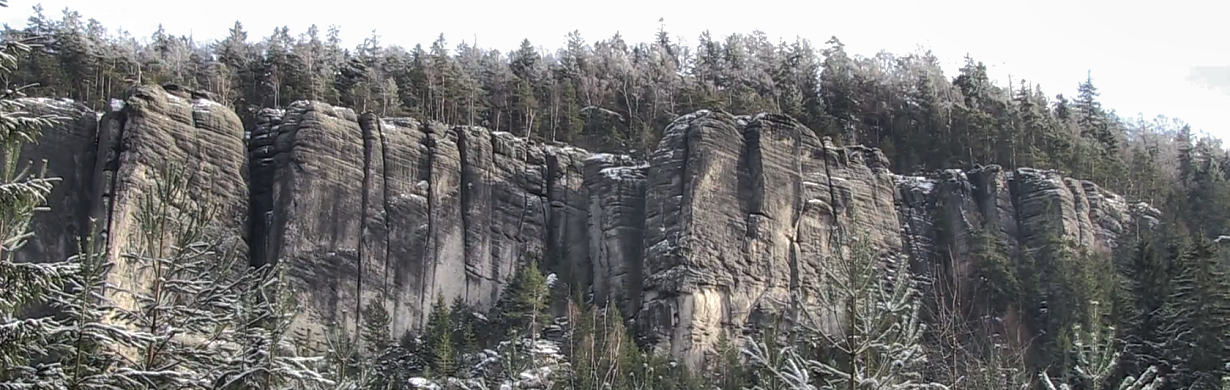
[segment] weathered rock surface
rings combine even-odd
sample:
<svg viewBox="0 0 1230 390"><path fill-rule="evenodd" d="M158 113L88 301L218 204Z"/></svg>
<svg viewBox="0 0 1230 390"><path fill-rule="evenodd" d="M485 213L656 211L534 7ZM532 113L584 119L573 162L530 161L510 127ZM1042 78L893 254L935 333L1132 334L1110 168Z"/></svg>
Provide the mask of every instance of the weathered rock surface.
<svg viewBox="0 0 1230 390"><path fill-rule="evenodd" d="M646 342L663 347L692 366L700 363L724 332L742 332L779 314L793 296L814 297L826 256L842 249L832 244L835 228L863 236L887 259L906 260L921 273L971 252L978 234L992 232L1014 251L1030 250L1054 235L1095 251L1107 252L1140 229L1159 223L1159 212L1144 204L1132 204L1094 184L1031 168L950 170L926 176L895 176L881 151L860 146L836 147L788 117L776 115L738 116L705 111L683 116L670 125L650 161L532 142L509 133L363 114L317 102L297 102L282 110L262 110L245 131L233 112L185 90L142 87L95 123L95 114L70 102L30 100L31 112L67 112L73 120L22 154L52 160L52 174L67 178L53 198L54 212L41 216L40 241L22 253L24 259L60 258L91 215L107 222L111 242L121 246L132 227L133 198L147 187L150 171L175 158L199 167L195 196L228 210L216 228L247 240L251 264L285 262L302 292L301 326L318 331L325 327L354 327L363 304L377 301L390 311L394 335L423 326L435 297L458 298L482 307L491 306L519 267L532 257L573 287L588 287L596 303L612 303L633 319ZM116 279L138 284L139 276L120 269Z"/></svg>
<svg viewBox="0 0 1230 390"><path fill-rule="evenodd" d="M25 98L19 100L20 110L27 115L42 117L55 117L62 121L60 125L44 129L36 144L25 144L19 152L20 163L30 167L32 174L44 169L48 176L59 178L47 200L49 210L35 213L31 228L34 235L16 255L16 260L40 262L62 261L77 253L78 243L77 239L90 231L90 211L93 206L94 169L96 157L95 139L98 125L98 118L94 112L85 106L70 100L37 98Z"/></svg>
<svg viewBox="0 0 1230 390"><path fill-rule="evenodd" d="M236 113L202 95L172 87L143 86L133 90L131 96L123 102L113 102L111 110L103 117L97 139L99 146L95 180L101 180L95 192L100 205L94 212L105 223L110 249L109 255L116 264L110 278L120 291L139 291L148 282L146 272L121 259L135 239L138 207L142 194L154 190L154 180L169 163L189 169L188 187L184 189L193 202L217 210L216 219L207 228L229 241L222 243L239 256L246 256L247 248L243 240L248 204L248 188L244 180L245 172L244 131ZM120 304L127 304L125 295L116 298Z"/></svg>
<svg viewBox="0 0 1230 390"><path fill-rule="evenodd" d="M584 185L589 194L588 213L589 265L592 269L592 284L595 302L616 304L624 315L635 314L640 306L640 296L643 280L642 272L646 214L645 182L648 165L635 165L635 161L625 156L606 154L595 154L585 161Z"/></svg>
<svg viewBox="0 0 1230 390"><path fill-rule="evenodd" d="M261 240L253 258L254 263L287 262L294 278L304 285L307 303L306 324L355 325L356 315L368 301L382 302L391 314L396 335L422 325L437 294L482 306L492 305L528 252L554 256L543 261L555 264L583 264L588 251L585 230L587 197L581 185L581 162L588 153L572 148L530 144L510 134L469 127L451 127L401 118L383 119L315 102L296 102L287 109L261 111L251 141L253 204L253 240Z"/></svg>

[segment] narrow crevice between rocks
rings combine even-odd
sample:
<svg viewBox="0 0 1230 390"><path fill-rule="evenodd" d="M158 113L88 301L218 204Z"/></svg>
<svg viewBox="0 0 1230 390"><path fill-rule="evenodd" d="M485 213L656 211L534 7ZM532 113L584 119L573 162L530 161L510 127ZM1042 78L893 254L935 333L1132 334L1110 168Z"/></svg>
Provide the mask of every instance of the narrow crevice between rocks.
<svg viewBox="0 0 1230 390"><path fill-rule="evenodd" d="M530 145L529 136L530 127L527 125L524 141L524 146L522 158L521 177L520 179L524 181L522 191L522 201L521 214L519 218L516 238L519 248L519 253L523 256L527 253L528 247L524 238L524 227L529 210L529 198L530 194L529 187L529 149ZM499 280L499 273L497 265L498 260L496 256L492 256L492 276L494 280ZM516 143L514 138L513 145L511 145L510 152L516 153ZM524 258L516 260L519 263L524 262ZM517 264L518 268L524 264ZM494 292L500 289L493 289ZM518 181L514 179L514 184Z"/></svg>
<svg viewBox="0 0 1230 390"><path fill-rule="evenodd" d="M363 149L363 177L361 185L360 202L359 231L358 244L356 250L356 291L354 312L355 324L355 329L359 329L361 323L364 276L364 261L367 254L367 246L369 241L368 226L370 216L368 208L370 200L371 183L373 174L371 165L373 149L370 126L363 126L364 121L360 118L359 123L362 135Z"/></svg>
<svg viewBox="0 0 1230 390"><path fill-rule="evenodd" d="M277 146L278 131L283 119L278 110L264 109L256 114L256 118L250 122L245 122L245 133L249 134L246 140L248 152L247 177L246 183L248 187L249 199L249 219L247 223L247 238L249 250L249 265L259 267L277 261L277 249L272 247L273 199L274 181L278 155Z"/></svg>
<svg viewBox="0 0 1230 390"><path fill-rule="evenodd" d="M434 162L437 157L436 137L442 136L428 130L426 124L422 124L420 128L427 133L422 139L420 144L424 152L420 157L419 166L419 182L427 182L429 186L426 191L427 221L426 237L423 241L424 247L422 253L422 268L419 274L421 279L418 305L420 316L417 320L420 325L425 324L429 311L424 308L429 308L433 298L429 293L433 284L438 254L436 248L437 243L436 232L437 209L436 204L437 200L435 185L432 181ZM464 180L462 180L463 189L461 199L464 206L466 199L464 188ZM464 227L466 215L462 213Z"/></svg>
<svg viewBox="0 0 1230 390"><path fill-rule="evenodd" d="M97 199L92 207L91 214L100 217L99 225L100 232L108 243L107 247L111 249L110 239L115 219L115 192L119 184L120 157L124 151L123 138L128 119L128 109L121 100L118 107L114 104L109 111L101 120L97 137L98 152L94 169L98 175L94 186Z"/></svg>
<svg viewBox="0 0 1230 390"><path fill-rule="evenodd" d="M801 254L800 242L803 233L802 224L807 204L803 183L806 177L803 166L804 135L802 131L806 130L800 123L787 122L792 129L792 168L793 172L792 189L792 221L793 233L791 237L788 260L789 270L789 289L792 306L790 312L793 318L793 323L797 325L802 296L800 276L801 271L799 265Z"/></svg>
<svg viewBox="0 0 1230 390"><path fill-rule="evenodd" d="M567 213L565 200L560 200L555 197L555 191L560 181L555 176L562 176L566 174L559 172L560 162L560 156L554 151L544 147L543 194L544 201L542 205L544 222L543 235L543 265L548 272L571 275L571 272L564 272L566 266L564 257L567 240L563 239L567 230L561 231L560 224L567 225ZM561 188L565 196L567 195L567 188ZM562 202L559 207L554 206L556 201Z"/></svg>
<svg viewBox="0 0 1230 390"><path fill-rule="evenodd" d="M764 165L765 152L763 148L764 128L759 122L746 123L736 120L736 125L745 125L738 129L742 140L738 165L737 181L740 207L745 216L744 223L744 237L741 253L744 263L755 268L757 260L755 246L760 238L760 224L772 219L764 213L764 201L766 189L766 175ZM727 311L724 315L730 323L747 323L757 308L762 304L764 299L775 287L776 281L769 277L760 289L759 293L749 304L742 318L735 320L730 318L733 310L727 301L723 306ZM773 275L773 261L764 261L760 264L763 275ZM723 297L729 297L729 290Z"/></svg>
<svg viewBox="0 0 1230 390"><path fill-rule="evenodd" d="M383 181L382 186L382 218L385 233L383 275L382 281L381 302L387 302L389 298L390 279L393 272L390 266L390 262L393 257L392 248L392 237L393 227L390 221L394 210L391 204L391 200L393 195L390 191L390 161L389 157L390 151L386 135L386 130L381 120L377 118L373 123L376 127L380 145L382 151L381 156L383 169L381 177Z"/></svg>
<svg viewBox="0 0 1230 390"><path fill-rule="evenodd" d="M830 156L830 148L831 140L828 136L821 140L821 149L824 160L823 164L828 187L828 191L830 196L829 207L833 221L832 220L834 231L831 233L838 234L843 230L838 215L835 188L829 160ZM833 150L836 151L835 147Z"/></svg>

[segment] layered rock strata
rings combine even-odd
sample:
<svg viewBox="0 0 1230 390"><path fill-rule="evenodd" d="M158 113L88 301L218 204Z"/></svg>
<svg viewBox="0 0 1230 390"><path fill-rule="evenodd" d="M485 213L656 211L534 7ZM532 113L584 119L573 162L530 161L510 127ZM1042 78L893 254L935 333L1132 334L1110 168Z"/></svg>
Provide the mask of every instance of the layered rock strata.
<svg viewBox="0 0 1230 390"><path fill-rule="evenodd" d="M1158 211L1144 204L1133 204L1094 184L1031 168L1007 170L991 166L919 176L894 175L880 150L860 146L836 147L785 115L734 116L706 110L680 117L668 127L649 161L530 141L506 132L358 113L318 102L296 102L282 110L261 110L244 130L235 114L198 93L143 86L97 121L95 113L70 102L28 99L29 112L59 112L74 119L49 132L41 144L23 149L22 158L51 160L50 174L66 178L52 198L53 211L42 216L39 241L20 254L27 260L64 257L90 217L105 220L113 247L121 246L132 227L133 198L147 187L153 169L173 159L187 161L200 172L195 197L226 209L217 231L244 238L251 264L284 262L303 293L300 326L319 332L328 327L354 327L364 304L383 304L391 315L394 335L421 327L437 295L490 308L514 274L527 261L536 260L570 287L587 289L597 304L613 304L634 321L645 342L662 347L691 365L699 365L723 333L744 331L770 320L795 296L814 296L827 256L843 248L833 244L834 231L858 234L884 258L907 262L923 274L943 261L959 263L973 248L978 234L992 233L1014 251L1034 249L1053 236L1106 253L1140 230L1158 224ZM119 270L117 280L140 279Z"/></svg>
<svg viewBox="0 0 1230 390"><path fill-rule="evenodd" d="M529 143L508 133L470 127L451 127L401 118L380 118L314 102L296 102L285 110L264 110L259 114L250 144L252 163L254 263L287 262L291 275L305 287L306 323L354 325L363 304L382 302L392 315L395 334L423 325L435 297L458 298L484 308L493 304L520 264L532 257L559 271L562 265L584 265L588 247L585 232L587 198L582 187L582 160L588 153L574 148Z"/></svg>

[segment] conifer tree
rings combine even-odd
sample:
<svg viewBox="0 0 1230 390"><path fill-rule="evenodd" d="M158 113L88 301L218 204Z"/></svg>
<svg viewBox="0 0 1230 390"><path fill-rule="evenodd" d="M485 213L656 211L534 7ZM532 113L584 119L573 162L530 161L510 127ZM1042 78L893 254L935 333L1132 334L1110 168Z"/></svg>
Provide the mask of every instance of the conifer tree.
<svg viewBox="0 0 1230 390"><path fill-rule="evenodd" d="M108 321L114 307L105 290L115 287L108 283L107 276L114 266L107 255L102 237L94 227L91 233L79 241L79 253L67 261L76 266L77 273L67 280L64 291L51 299L50 306L61 314L63 327L55 334L56 346L51 349L59 358L64 371L63 385L70 389L108 389L135 385L139 383L124 371L128 362L121 353L126 348L132 348L141 342L145 334L129 330Z"/></svg>
<svg viewBox="0 0 1230 390"><path fill-rule="evenodd" d="M531 260L525 267L518 270L513 282L506 290L501 318L510 329L522 330L526 334L535 339L545 325L550 323L551 319L548 313L550 292L545 275L540 271L536 260Z"/></svg>
<svg viewBox="0 0 1230 390"><path fill-rule="evenodd" d="M15 262L15 255L32 235L30 224L35 213L46 210L47 198L58 179L46 175L45 167L33 165L20 159L22 145L36 142L42 131L56 124L59 117L34 117L26 114L17 98L21 97L26 86L12 84L19 57L30 52L31 47L24 42L5 39L0 50L0 80L5 91L0 97L0 176L0 284L5 287L0 289L0 387L21 388L59 377L60 369L39 360L53 352L48 348L54 341L54 335L63 325L51 316L28 317L22 312L32 306L44 304L72 284L68 281L78 272L77 264L62 262L34 263Z"/></svg>
<svg viewBox="0 0 1230 390"><path fill-rule="evenodd" d="M372 357L378 356L384 352L384 350L392 345L392 340L390 327L391 319L387 311L381 301L373 298L368 301L364 308L363 313L362 327L360 336L367 354Z"/></svg>
<svg viewBox="0 0 1230 390"><path fill-rule="evenodd" d="M290 335L290 327L299 307L294 289L286 283L285 264L279 263L248 269L243 277L242 298L235 317L235 331L231 342L240 345L235 357L221 373L215 383L215 388L227 390L236 389L314 389L338 384L322 372L325 361L322 356L304 356L305 352Z"/></svg>
<svg viewBox="0 0 1230 390"><path fill-rule="evenodd" d="M1230 317L1230 281L1227 277L1226 262L1218 252L1217 243L1205 239L1201 239L1179 257L1177 272L1173 274L1172 289L1164 311L1168 318L1164 331L1167 336L1166 357L1172 367L1167 380L1170 385L1182 388L1216 388L1227 374L1226 362L1230 360L1230 325L1225 319Z"/></svg>
<svg viewBox="0 0 1230 390"><path fill-rule="evenodd" d="M450 322L452 329L451 339L454 345L454 349L458 355L463 355L467 353L475 351L479 346L476 332L476 324L473 308L469 305L458 295L454 300L449 308Z"/></svg>
<svg viewBox="0 0 1230 390"><path fill-rule="evenodd" d="M443 295L439 294L432 307L424 333L425 351L427 355L427 362L432 374L442 378L454 374L456 355L452 338L453 330L449 308Z"/></svg>
<svg viewBox="0 0 1230 390"><path fill-rule="evenodd" d="M121 255L122 261L148 275L148 285L118 291L134 302L133 307L119 307L116 314L121 322L148 335L140 341L132 369L142 374L138 380L144 388L192 387L214 382L217 367L225 366L224 356L213 351L218 344L226 343L233 329L236 314L233 308L239 305L243 273L248 264L236 252L234 245L224 238L212 236L210 226L214 220L214 208L191 197L192 184L191 175L182 164L174 161L162 167L151 187L139 195L132 242Z"/></svg>
<svg viewBox="0 0 1230 390"><path fill-rule="evenodd" d="M844 232L838 230L833 233L834 248L849 248L832 254L822 275L818 308L800 307L800 323L796 342L781 349L785 362L779 366L770 363L766 348L754 340L744 352L756 366L779 378L792 389L846 389L879 388L902 389L947 388L940 384L927 381L921 375L921 364L925 362L921 341L923 327L919 320L914 281L908 270L891 262L884 263L865 237L843 238ZM817 346L818 350L808 351L799 349L800 342Z"/></svg>
<svg viewBox="0 0 1230 390"><path fill-rule="evenodd" d="M1163 347L1166 336L1162 330L1168 320L1164 312L1165 304L1171 294L1171 269L1158 252L1154 244L1148 240L1140 240L1134 246L1128 260L1121 267L1121 274L1126 278L1123 287L1131 303L1120 309L1124 314L1120 315L1119 328L1119 337L1123 350L1118 367L1120 376L1142 371L1149 366L1164 367Z"/></svg>

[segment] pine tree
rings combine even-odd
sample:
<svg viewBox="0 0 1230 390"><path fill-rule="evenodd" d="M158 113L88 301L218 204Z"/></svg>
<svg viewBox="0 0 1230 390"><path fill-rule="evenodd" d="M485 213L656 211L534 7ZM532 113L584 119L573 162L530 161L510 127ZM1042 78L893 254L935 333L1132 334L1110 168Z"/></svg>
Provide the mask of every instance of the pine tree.
<svg viewBox="0 0 1230 390"><path fill-rule="evenodd" d="M1164 310L1168 318L1164 332L1167 336L1166 357L1172 367L1167 380L1170 385L1186 388L1216 388L1227 374L1226 362L1230 360L1230 324L1224 320L1230 317L1230 281L1227 276L1225 259L1218 253L1217 243L1201 238L1178 258L1178 269L1173 277L1171 294Z"/></svg>
<svg viewBox="0 0 1230 390"><path fill-rule="evenodd" d="M425 337L425 349L427 360L431 373L441 378L452 375L455 369L456 353L452 339L453 329L450 318L449 308L446 303L444 296L440 293L433 304L424 333Z"/></svg>
<svg viewBox="0 0 1230 390"><path fill-rule="evenodd" d="M46 303L71 284L70 279L79 272L77 264L62 262L34 263L17 263L14 254L20 250L31 236L31 223L34 213L46 210L47 197L58 179L46 175L45 167L34 167L20 159L22 145L36 142L42 131L56 124L60 119L56 117L35 117L25 114L17 98L22 96L24 87L11 83L20 56L30 53L30 47L23 42L6 39L0 49L0 76L5 92L0 98L0 170L0 285L6 286L0 289L0 387L17 388L32 386L45 380L59 378L60 368L40 360L53 352L48 347L55 342L54 335L63 325L51 316L28 317L22 312L28 308Z"/></svg>
<svg viewBox="0 0 1230 390"><path fill-rule="evenodd" d="M218 367L225 366L224 356L212 351L215 344L228 342L235 320L235 308L240 302L243 270L248 266L227 238L211 236L209 226L214 220L214 208L194 200L190 195L193 183L183 165L173 161L164 166L148 189L139 195L135 219L134 241L121 256L128 265L148 275L148 285L119 292L134 302L133 307L119 307L116 314L121 322L148 335L139 342L132 370L140 373L140 386L156 388L201 386L214 381Z"/></svg>
<svg viewBox="0 0 1230 390"><path fill-rule="evenodd" d="M923 327L918 318L918 307L913 278L907 269L891 262L883 263L867 239L862 237L843 239L843 232L834 231L835 248L849 248L833 254L827 263L831 266L823 271L818 308L800 307L799 342L820 346L815 352L801 351L797 343L780 349L786 360L781 366L771 364L765 347L752 340L752 345L744 351L756 367L767 370L794 389L857 389L866 387L899 389L916 388L948 388L943 385L929 382L921 376L921 366L925 361L921 340Z"/></svg>

